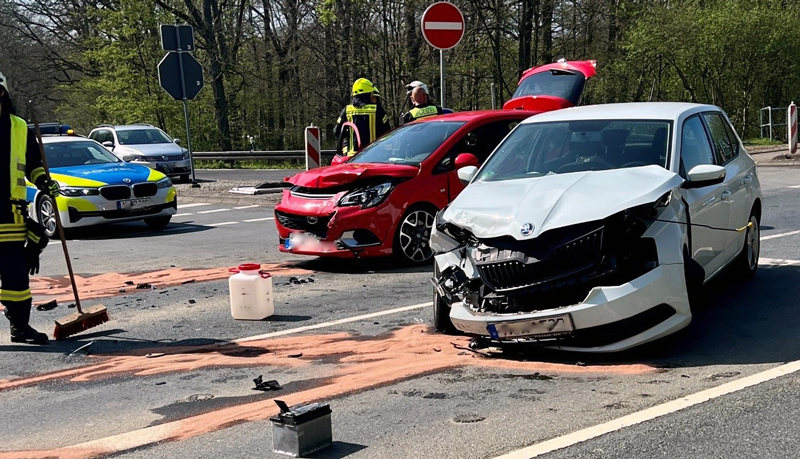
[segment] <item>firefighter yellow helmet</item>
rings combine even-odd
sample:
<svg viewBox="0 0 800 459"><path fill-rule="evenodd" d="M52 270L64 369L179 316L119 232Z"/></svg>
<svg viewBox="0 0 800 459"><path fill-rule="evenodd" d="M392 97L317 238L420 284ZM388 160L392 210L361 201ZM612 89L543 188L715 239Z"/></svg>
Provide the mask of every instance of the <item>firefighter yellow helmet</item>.
<svg viewBox="0 0 800 459"><path fill-rule="evenodd" d="M360 78L354 82L352 90L352 95L354 96L362 94L368 94L372 93L376 91L376 89L370 80L368 80L365 78Z"/></svg>

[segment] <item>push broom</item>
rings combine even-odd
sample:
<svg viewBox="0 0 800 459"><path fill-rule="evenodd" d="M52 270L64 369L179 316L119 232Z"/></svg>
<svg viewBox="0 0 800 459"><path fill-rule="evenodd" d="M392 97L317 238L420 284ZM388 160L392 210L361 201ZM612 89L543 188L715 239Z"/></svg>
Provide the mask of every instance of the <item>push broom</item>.
<svg viewBox="0 0 800 459"><path fill-rule="evenodd" d="M56 320L53 335L56 340L60 340L106 322L110 320L106 307L102 305L97 305L84 310L81 305L74 274L59 211L57 207L57 198L52 198L53 209L55 216L57 231L61 241L75 302L76 312ZM39 124L31 107L30 113L34 124L35 131L46 176L48 180L52 180L44 150Z"/></svg>

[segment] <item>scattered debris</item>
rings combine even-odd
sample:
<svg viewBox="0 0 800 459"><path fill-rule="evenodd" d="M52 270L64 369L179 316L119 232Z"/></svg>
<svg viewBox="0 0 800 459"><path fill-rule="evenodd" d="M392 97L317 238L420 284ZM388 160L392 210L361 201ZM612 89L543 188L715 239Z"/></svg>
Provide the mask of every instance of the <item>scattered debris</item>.
<svg viewBox="0 0 800 459"><path fill-rule="evenodd" d="M151 287L152 290L156 290L158 288L154 285L152 286Z"/></svg>
<svg viewBox="0 0 800 459"><path fill-rule="evenodd" d="M188 284L195 283L196 280L194 279L191 279L181 282L182 285Z"/></svg>
<svg viewBox="0 0 800 459"><path fill-rule="evenodd" d="M73 355L77 353L83 353L84 355L88 355L89 353L89 348L94 342L95 341L90 341L90 342L72 351L72 352L68 354L68 357Z"/></svg>
<svg viewBox="0 0 800 459"><path fill-rule="evenodd" d="M55 287L51 285L46 288L48 289L52 289Z"/></svg>
<svg viewBox="0 0 800 459"><path fill-rule="evenodd" d="M441 352L441 349L439 348L434 348L432 349L436 352Z"/></svg>
<svg viewBox="0 0 800 459"><path fill-rule="evenodd" d="M299 358L303 356L303 353L297 353L295 354L289 354L288 357L291 358Z"/></svg>
<svg viewBox="0 0 800 459"><path fill-rule="evenodd" d="M125 281L126 286L127 285L130 285L131 286L135 284L133 281Z"/></svg>
<svg viewBox="0 0 800 459"><path fill-rule="evenodd" d="M379 322L375 321L377 322L373 322L374 325L379 325Z"/></svg>
<svg viewBox="0 0 800 459"><path fill-rule="evenodd" d="M736 371L732 371L730 372L724 372L715 374L705 379L712 382L722 379L730 378L736 376L737 376L741 373Z"/></svg>
<svg viewBox="0 0 800 459"><path fill-rule="evenodd" d="M196 302L197 301L193 299L189 299L188 302L190 304L195 304Z"/></svg>
<svg viewBox="0 0 800 459"><path fill-rule="evenodd" d="M160 357L165 355L165 353L149 353L144 356L147 358L155 358Z"/></svg>
<svg viewBox="0 0 800 459"><path fill-rule="evenodd" d="M182 400L177 401L177 403L190 402L205 401L213 399L215 396L212 394L194 394Z"/></svg>
<svg viewBox="0 0 800 459"><path fill-rule="evenodd" d="M164 385L167 383L164 381L160 381L162 382L156 382L155 385Z"/></svg>
<svg viewBox="0 0 800 459"><path fill-rule="evenodd" d="M485 417L474 414L466 414L464 415L458 415L454 417L453 421L457 423L474 423L484 421Z"/></svg>
<svg viewBox="0 0 800 459"><path fill-rule="evenodd" d="M604 405L603 408L608 409L615 409L613 410L620 409L624 409L629 407L625 404L621 402L615 402L617 403L607 404L609 405Z"/></svg>
<svg viewBox="0 0 800 459"><path fill-rule="evenodd" d="M37 311L48 311L56 308L58 305L56 300L53 300L46 303L36 306Z"/></svg>
<svg viewBox="0 0 800 459"><path fill-rule="evenodd" d="M421 398L428 399L435 399L437 400L446 399L450 396L444 393L429 393L422 396L424 397Z"/></svg>
<svg viewBox="0 0 800 459"><path fill-rule="evenodd" d="M256 378L252 380L255 384L255 388L253 390L267 391L274 390L281 390L282 388L277 380L263 381L261 374Z"/></svg>
<svg viewBox="0 0 800 459"><path fill-rule="evenodd" d="M136 289L147 289L151 288L151 284L147 283L141 283L136 285ZM132 283L131 284L132 286Z"/></svg>
<svg viewBox="0 0 800 459"><path fill-rule="evenodd" d="M684 378L690 378L690 376L688 375L682 374L681 377Z"/></svg>
<svg viewBox="0 0 800 459"><path fill-rule="evenodd" d="M69 304L67 307L70 308L74 308L76 307L74 303Z"/></svg>
<svg viewBox="0 0 800 459"><path fill-rule="evenodd" d="M117 291L120 293L125 293L126 291L126 289L125 288L121 288Z"/></svg>
<svg viewBox="0 0 800 459"><path fill-rule="evenodd" d="M579 361L577 363L576 361L576 366L586 367L586 363Z"/></svg>
<svg viewBox="0 0 800 459"><path fill-rule="evenodd" d="M458 349L464 351L469 351L476 354L482 355L487 357L491 354L482 350L472 348L472 346L468 347L463 346L457 343L451 342L451 343L455 349ZM464 355L461 353L459 353L459 355Z"/></svg>

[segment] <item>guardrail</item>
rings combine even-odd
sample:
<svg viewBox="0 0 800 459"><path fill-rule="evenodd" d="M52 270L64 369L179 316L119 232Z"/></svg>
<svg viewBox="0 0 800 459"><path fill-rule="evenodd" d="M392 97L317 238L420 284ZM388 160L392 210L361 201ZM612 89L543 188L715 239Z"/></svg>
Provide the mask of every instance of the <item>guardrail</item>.
<svg viewBox="0 0 800 459"><path fill-rule="evenodd" d="M193 152L194 159L203 160L222 160L226 161L247 160L272 160L276 161L297 160L301 161L305 159L305 150L286 150L284 151L236 151L214 152ZM330 162L335 154L335 150L321 150L321 156Z"/></svg>

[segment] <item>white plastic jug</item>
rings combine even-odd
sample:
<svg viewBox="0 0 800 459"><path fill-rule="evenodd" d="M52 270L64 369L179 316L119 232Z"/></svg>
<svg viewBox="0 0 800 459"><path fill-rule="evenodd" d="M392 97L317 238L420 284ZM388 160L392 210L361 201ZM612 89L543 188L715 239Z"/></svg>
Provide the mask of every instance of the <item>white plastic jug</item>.
<svg viewBox="0 0 800 459"><path fill-rule="evenodd" d="M231 272L236 273L229 277L229 285L231 312L233 318L239 320L262 320L274 314L273 289L272 279L270 274L262 270L260 264L249 263L240 265L236 268L231 268Z"/></svg>

